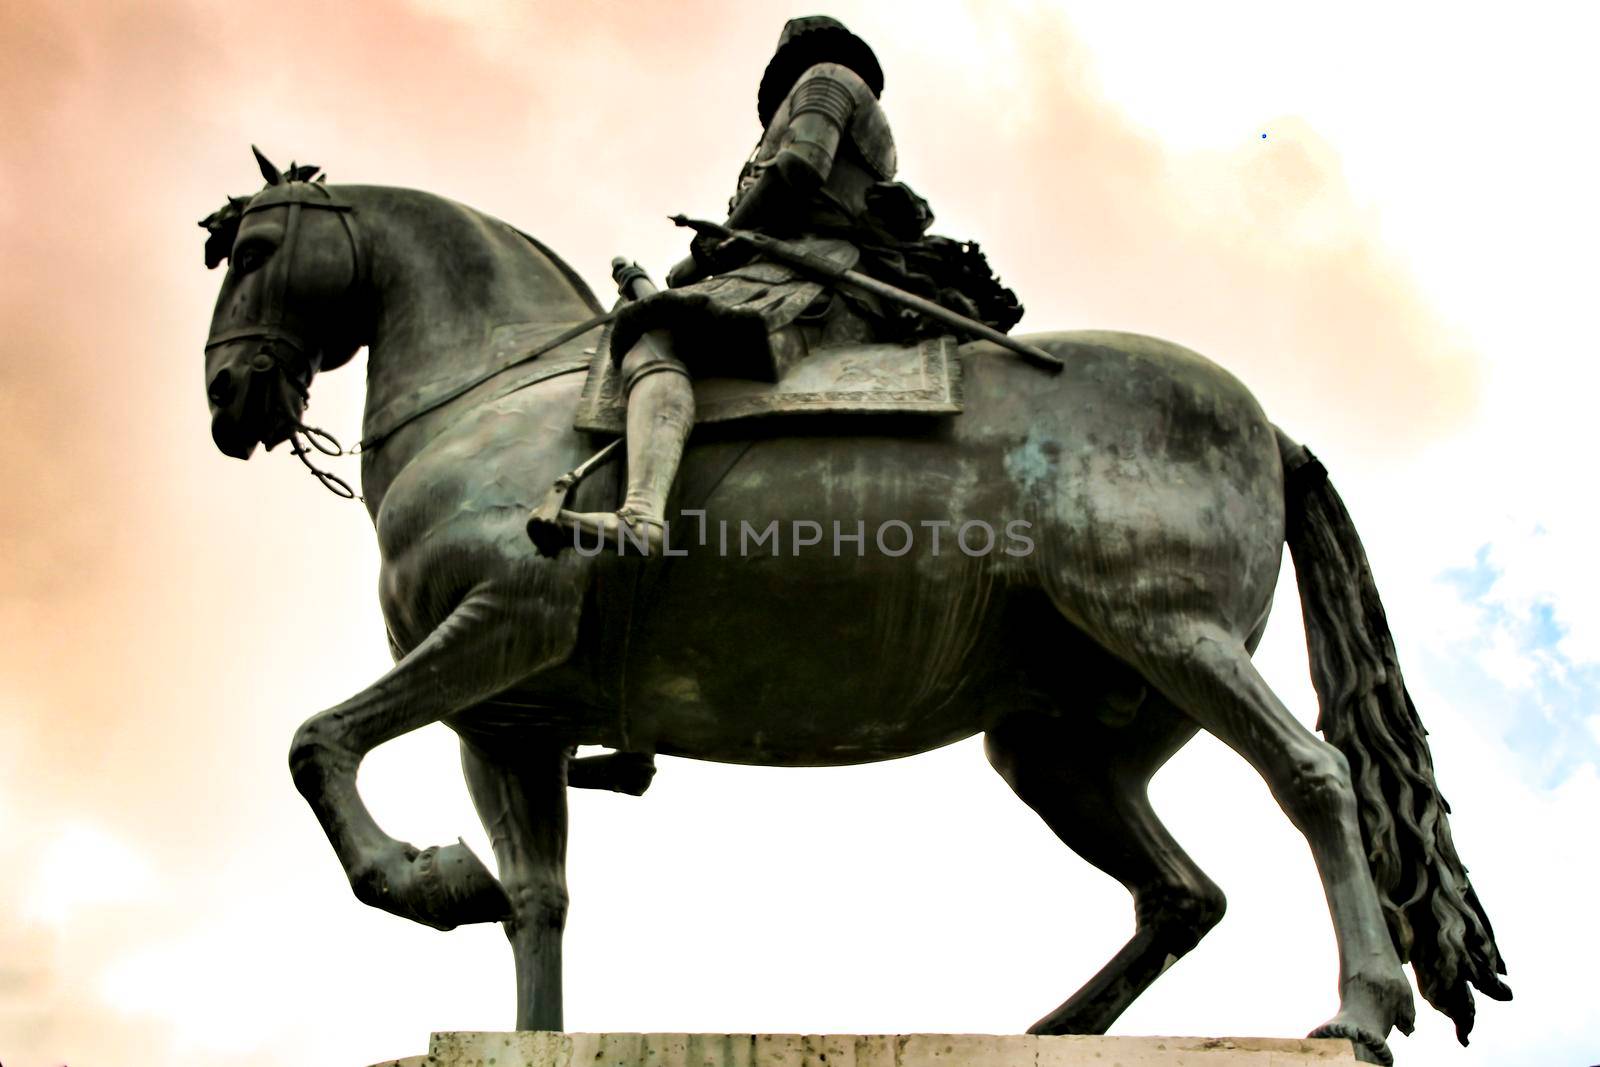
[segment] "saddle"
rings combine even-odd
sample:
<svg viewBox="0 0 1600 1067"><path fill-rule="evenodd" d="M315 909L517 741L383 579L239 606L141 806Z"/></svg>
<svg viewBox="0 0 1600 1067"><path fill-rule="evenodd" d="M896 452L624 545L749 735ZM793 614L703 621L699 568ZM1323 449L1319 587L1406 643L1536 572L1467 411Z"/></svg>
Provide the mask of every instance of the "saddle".
<svg viewBox="0 0 1600 1067"><path fill-rule="evenodd" d="M908 344L854 343L817 348L785 370L776 383L742 378L708 377L695 379L696 424L724 423L747 419L812 415L958 415L962 410L959 362L955 337L945 336ZM574 419L575 430L605 435L622 435L626 422L626 405L619 370L609 355L609 331L596 348Z"/></svg>

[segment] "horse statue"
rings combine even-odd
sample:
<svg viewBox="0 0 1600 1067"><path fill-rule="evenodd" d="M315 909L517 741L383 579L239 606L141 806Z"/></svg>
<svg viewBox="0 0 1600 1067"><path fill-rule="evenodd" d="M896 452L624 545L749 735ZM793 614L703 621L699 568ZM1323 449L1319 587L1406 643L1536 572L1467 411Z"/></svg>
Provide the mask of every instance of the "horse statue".
<svg viewBox="0 0 1600 1067"><path fill-rule="evenodd" d="M1138 916L1133 937L1088 983L1031 1028L1039 1034L1100 1033L1224 915L1224 895L1168 834L1146 797L1149 779L1202 728L1248 760L1310 846L1329 905L1340 961L1338 1012L1311 1035L1349 1038L1365 1061L1391 1063L1387 1034L1415 1021L1407 961L1426 1000L1453 1019L1463 1044L1474 1020L1473 986L1496 1000L1511 996L1489 922L1457 857L1429 754L1357 531L1320 463L1270 422L1246 388L1212 361L1162 339L1083 330L1029 336L1066 366L1052 377L983 340L959 346L964 413L940 418L832 417L700 427L685 457L677 506L707 530L755 519L833 525L832 543L742 560L702 549L646 558L624 552L537 554L523 525L556 480L595 452L594 437L572 427L601 305L578 275L540 241L463 205L416 190L312 181L316 167L278 169L261 157L267 186L208 217L207 262L228 261L205 352L214 444L236 459L283 442L307 459L303 409L312 378L369 349L360 488L381 549L380 601L396 665L364 690L305 721L290 746L290 770L362 902L436 928L501 921L515 954L518 1029L561 1030L567 787L644 791L655 754L763 766L849 766L926 752L982 732L991 765L1064 843L1131 891ZM496 877L462 843L420 850L385 833L357 794L357 765L376 745L441 720L459 734L469 789L495 847ZM1253 666L1287 543L1297 572L1323 740L1299 724ZM973 551L968 526L1022 521L1006 551ZM870 553L871 531L897 525L946 538ZM613 748L615 755L575 759L580 744Z"/></svg>

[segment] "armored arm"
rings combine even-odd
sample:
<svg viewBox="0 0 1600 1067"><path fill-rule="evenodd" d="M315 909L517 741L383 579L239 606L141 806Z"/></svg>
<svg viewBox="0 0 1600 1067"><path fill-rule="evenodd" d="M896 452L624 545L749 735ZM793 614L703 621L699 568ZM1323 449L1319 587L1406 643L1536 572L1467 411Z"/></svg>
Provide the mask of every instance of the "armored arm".
<svg viewBox="0 0 1600 1067"><path fill-rule="evenodd" d="M731 229L784 231L784 220L795 218L829 178L842 143L862 108L875 108L873 92L855 72L837 63L819 63L806 70L795 84L764 137L763 148L769 154L748 166L740 191L735 196L726 225ZM698 238L691 257L679 263L666 275L669 287L688 284L715 272L717 258L714 243ZM887 149L888 169L892 171L892 141L882 136Z"/></svg>
<svg viewBox="0 0 1600 1067"><path fill-rule="evenodd" d="M762 221L800 206L828 180L842 140L851 123L860 98L871 99L870 92L857 74L838 64L824 63L812 66L800 77L774 122L784 124L782 129L769 131L768 142L776 141L780 149L760 169L759 177L740 196L727 222L733 228L759 227Z"/></svg>
<svg viewBox="0 0 1600 1067"><path fill-rule="evenodd" d="M790 98L790 123L784 137L785 144L775 160L775 167L794 190L808 195L825 183L832 168L843 134L848 127L856 107L855 93L849 80L860 82L859 78L847 69L833 64L821 64L811 68L799 81Z"/></svg>

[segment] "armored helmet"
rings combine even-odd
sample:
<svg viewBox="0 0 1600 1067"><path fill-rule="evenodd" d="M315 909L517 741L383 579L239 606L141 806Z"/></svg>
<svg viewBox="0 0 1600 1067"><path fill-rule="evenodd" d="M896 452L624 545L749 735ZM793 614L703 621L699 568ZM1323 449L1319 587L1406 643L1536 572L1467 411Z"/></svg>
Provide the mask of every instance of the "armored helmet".
<svg viewBox="0 0 1600 1067"><path fill-rule="evenodd" d="M784 25L775 53L765 69L758 92L758 113L763 129L769 125L783 100L802 74L813 65L826 62L838 63L860 76L875 95L881 95L884 77L878 61L870 47L838 21L828 16L813 15L791 19Z"/></svg>

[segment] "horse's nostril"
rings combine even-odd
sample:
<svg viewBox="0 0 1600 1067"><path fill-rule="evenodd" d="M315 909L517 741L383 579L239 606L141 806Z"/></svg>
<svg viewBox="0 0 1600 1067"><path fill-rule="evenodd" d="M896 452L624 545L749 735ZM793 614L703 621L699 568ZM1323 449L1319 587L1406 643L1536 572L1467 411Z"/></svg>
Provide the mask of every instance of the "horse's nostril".
<svg viewBox="0 0 1600 1067"><path fill-rule="evenodd" d="M208 387L208 397L215 406L224 406L231 400L233 391L230 371L223 369L216 374Z"/></svg>

